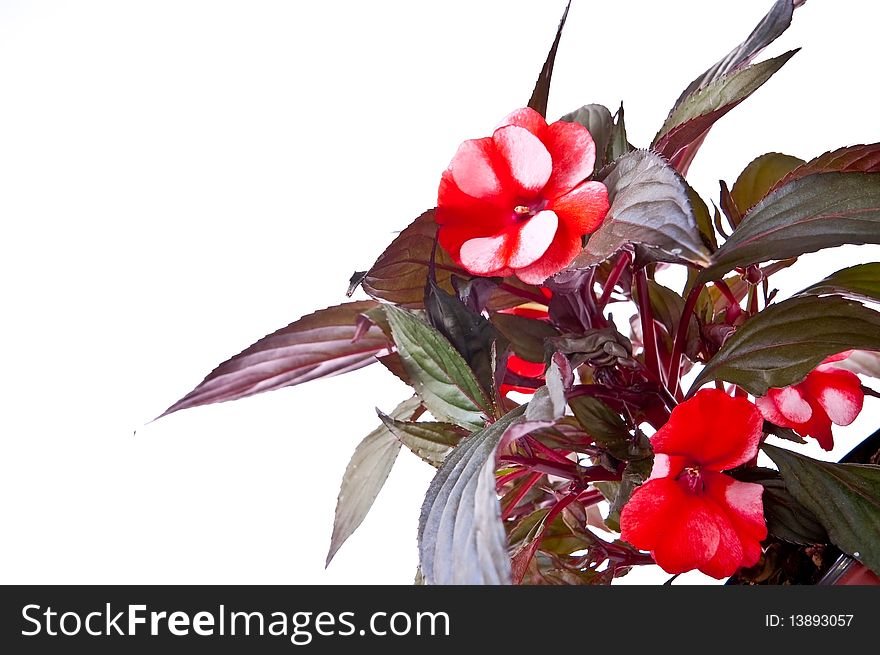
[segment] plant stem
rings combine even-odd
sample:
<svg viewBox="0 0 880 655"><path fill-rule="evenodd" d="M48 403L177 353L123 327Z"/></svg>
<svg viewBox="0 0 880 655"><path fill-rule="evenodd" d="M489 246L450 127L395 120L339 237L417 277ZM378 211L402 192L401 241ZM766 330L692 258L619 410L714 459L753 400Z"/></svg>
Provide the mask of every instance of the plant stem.
<svg viewBox="0 0 880 655"><path fill-rule="evenodd" d="M690 318L694 311L699 296L704 286L701 284L694 287L689 294L686 300L674 339L672 352L667 373L668 387L674 395L677 393L681 367L681 358L687 339L690 323Z"/></svg>
<svg viewBox="0 0 880 655"><path fill-rule="evenodd" d="M607 279L601 295L597 303L597 309L599 313L603 312L617 283L625 269L630 263L632 258L629 252L625 250L619 254L614 266Z"/></svg>
<svg viewBox="0 0 880 655"><path fill-rule="evenodd" d="M544 296L540 294L536 294L524 289L519 288L510 284L501 282L498 286L498 288L509 293L546 306L549 300Z"/></svg>
<svg viewBox="0 0 880 655"><path fill-rule="evenodd" d="M638 298L639 312L641 322L645 364L646 368L654 375L661 385L665 384L664 374L660 371L655 329L652 309L647 288L647 277L644 267L635 273L635 278Z"/></svg>
<svg viewBox="0 0 880 655"><path fill-rule="evenodd" d="M507 520L514 509L531 488L543 477L543 473L533 473L529 479L527 479L523 485L511 500L507 507L503 509L502 520Z"/></svg>
<svg viewBox="0 0 880 655"><path fill-rule="evenodd" d="M728 324L734 324L742 312L740 305L727 284L724 280L720 279L713 282L728 302L728 309L726 317Z"/></svg>

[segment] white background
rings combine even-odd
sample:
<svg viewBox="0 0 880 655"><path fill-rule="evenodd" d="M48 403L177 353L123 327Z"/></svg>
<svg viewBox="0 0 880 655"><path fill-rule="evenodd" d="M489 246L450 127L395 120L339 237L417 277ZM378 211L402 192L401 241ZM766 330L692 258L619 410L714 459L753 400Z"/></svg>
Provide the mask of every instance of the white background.
<svg viewBox="0 0 880 655"><path fill-rule="evenodd" d="M0 379L0 582L11 583L410 583L416 567L416 519L432 469L405 451L370 516L324 571L338 483L355 444L376 425L374 406L387 411L408 394L404 386L378 367L229 404L190 410L148 423L218 364L262 336L318 308L342 302L349 274L367 267L399 230L435 201L438 178L461 140L487 135L502 116L527 102L564 5L563 0L406 2L24 2L1 0L0 9L0 267L2 303ZM876 74L877 11L873 2L810 0L766 56L805 47L775 78L713 129L692 169L691 180L706 199L717 198L717 179L732 180L752 157L773 149L808 158L841 145L878 141ZM746 36L772 0L635 2L575 0L558 55L549 113L551 119L586 103L625 104L630 141L646 146L684 85ZM778 280L791 293L838 267L877 258L877 249L851 248L806 259ZM877 426L877 401L868 399L868 409L850 430L838 430L836 458ZM666 579L649 569L637 579Z"/></svg>

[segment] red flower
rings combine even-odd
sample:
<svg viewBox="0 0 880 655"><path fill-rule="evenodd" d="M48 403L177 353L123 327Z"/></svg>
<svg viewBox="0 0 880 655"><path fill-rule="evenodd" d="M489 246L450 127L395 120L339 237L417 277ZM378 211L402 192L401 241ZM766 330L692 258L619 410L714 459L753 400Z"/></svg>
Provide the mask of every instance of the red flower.
<svg viewBox="0 0 880 655"><path fill-rule="evenodd" d="M533 109L520 109L509 115L490 137L465 141L459 148L440 181L436 214L440 243L455 260L472 274L484 276L504 276L515 274L526 283L539 284L569 264L582 248L581 237L599 228L609 208L607 189L601 182L583 181L592 174L595 158L595 146L589 131L579 124L559 121L550 125Z"/></svg>
<svg viewBox="0 0 880 655"><path fill-rule="evenodd" d="M793 429L801 435L815 437L823 450L833 449L832 423L845 427L853 422L862 409L864 397L859 378L853 373L833 366L831 362L839 360L839 355L827 359L818 367L808 374L803 382L788 387L769 389L767 395L755 400L758 408L767 420L777 425Z"/></svg>
<svg viewBox="0 0 880 655"><path fill-rule="evenodd" d="M547 365L543 362L535 362L522 358L512 352L508 355L507 366L507 371L523 378L529 378L543 381ZM536 303L528 303L516 307L499 310L498 313L514 315L535 320L546 321L550 318L547 306ZM534 393L534 388L520 385L503 383L500 390L502 396L506 396L508 392L513 391L528 394ZM547 289L542 287L540 290L549 301L553 294Z"/></svg>
<svg viewBox="0 0 880 655"><path fill-rule="evenodd" d="M651 479L636 490L621 513L621 537L640 549L649 550L657 564L669 573L680 573L695 569L718 579L732 575L738 568L755 565L761 556L760 543L767 535L762 502L763 487L759 484L740 482L721 472L743 464L755 456L762 436L762 418L755 406L745 398L733 398L716 389L704 389L674 409L668 421L650 440L656 454Z"/></svg>

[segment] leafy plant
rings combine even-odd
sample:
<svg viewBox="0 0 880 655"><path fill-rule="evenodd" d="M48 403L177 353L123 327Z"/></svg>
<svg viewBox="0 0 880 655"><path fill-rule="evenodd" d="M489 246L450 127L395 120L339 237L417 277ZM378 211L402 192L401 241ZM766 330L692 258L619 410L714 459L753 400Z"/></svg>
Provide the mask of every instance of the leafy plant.
<svg viewBox="0 0 880 655"><path fill-rule="evenodd" d="M418 520L420 579L429 584L486 583L605 584L636 566L657 562L672 574L695 568L719 577L772 565L766 546L774 539L808 547L830 543L880 573L880 466L820 462L764 441L780 436L791 447L811 436L828 448L832 424L850 424L871 392L850 370L877 377L880 346L880 263L858 263L813 283L795 296L777 303L770 278L806 253L846 244L880 243L880 144L845 147L807 161L780 153L764 153L750 163L730 188L722 181L715 217L685 177L709 129L786 65L797 51L754 63L760 52L787 29L801 0L778 0L748 38L686 87L647 149L629 143L623 113L590 103L547 124L547 98L567 8L527 106L510 114L491 137L464 142L441 180L438 205L413 220L366 271L353 274L349 296L361 289L370 298L321 310L267 336L218 367L167 412L229 400L346 372L380 361L414 391L358 447L342 481L328 561L363 519L403 446L437 469ZM663 270L672 265L686 269L688 282L680 291L660 283ZM611 318L611 307L636 309L627 331ZM760 445L780 470L756 467Z"/></svg>

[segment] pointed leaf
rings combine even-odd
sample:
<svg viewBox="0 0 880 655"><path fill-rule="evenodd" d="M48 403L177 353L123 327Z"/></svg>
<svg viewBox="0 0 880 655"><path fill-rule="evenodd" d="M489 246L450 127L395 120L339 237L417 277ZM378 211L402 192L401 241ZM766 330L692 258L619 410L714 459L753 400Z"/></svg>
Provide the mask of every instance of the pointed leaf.
<svg viewBox="0 0 880 655"><path fill-rule="evenodd" d="M691 394L707 382L720 379L737 384L756 396L764 396L769 388L779 388L798 383L826 357L851 349L880 350L880 314L860 304L835 296L794 298L770 306L751 318L730 337L712 359L708 361L691 387Z"/></svg>
<svg viewBox="0 0 880 655"><path fill-rule="evenodd" d="M561 117L560 121L579 123L588 129L595 143L596 159L593 172L600 170L606 163L606 154L611 141L614 122L610 110L601 104L589 104L582 107Z"/></svg>
<svg viewBox="0 0 880 655"><path fill-rule="evenodd" d="M315 312L261 339L242 352L217 367L192 391L165 411L162 416L183 409L232 400L358 369L375 362L376 356L388 353L390 344L380 328L372 326L359 335L357 325L359 315L377 305L374 301L359 301L340 305Z"/></svg>
<svg viewBox="0 0 880 655"><path fill-rule="evenodd" d="M532 95L529 101L528 106L536 111L546 118L546 116L550 85L556 55L565 23L567 18L571 3L570 0L567 4L559 24L556 35L535 85Z"/></svg>
<svg viewBox="0 0 880 655"><path fill-rule="evenodd" d="M492 315L490 320L511 343L512 349L516 355L528 361L537 363L544 362L546 357L545 343L547 339L558 336L558 332L549 322L511 314L497 313Z"/></svg>
<svg viewBox="0 0 880 655"><path fill-rule="evenodd" d="M459 298L447 292L429 278L425 293L425 307L430 324L448 339L474 372L483 389L487 394L491 394L494 388L493 347L503 353L507 347L507 341L485 317L465 306Z"/></svg>
<svg viewBox="0 0 880 655"><path fill-rule="evenodd" d="M675 336L684 310L685 300L674 291L652 280L648 280L648 294L655 318L665 327L671 353L672 340ZM689 318L689 323L684 352L690 359L694 360L700 348L700 342L699 325L695 316L691 314Z"/></svg>
<svg viewBox="0 0 880 655"><path fill-rule="evenodd" d="M410 311L387 305L385 310L395 343L408 376L425 405L436 418L449 421L470 429L479 429L484 425L486 417L492 415L492 405L486 396L475 376L462 357L442 334L422 321Z"/></svg>
<svg viewBox="0 0 880 655"><path fill-rule="evenodd" d="M740 215L744 214L767 195L771 189L775 187L777 183L793 170L805 162L801 159L781 153L771 152L758 157L748 164L735 182L731 191L731 197Z"/></svg>
<svg viewBox="0 0 880 655"><path fill-rule="evenodd" d="M568 268L573 269L587 268L603 261L629 243L639 244L650 250L658 261L678 262L685 261L703 265L708 263L709 253L700 235L686 189L679 175L660 156L645 150L637 150L618 158L603 181L608 188L611 205L607 218L600 228L590 237L585 249Z"/></svg>
<svg viewBox="0 0 880 655"><path fill-rule="evenodd" d="M719 78L748 64L762 51L782 34L791 24L793 10L802 4L806 0L777 0L768 13L758 24L746 39L720 60L690 83L673 106L673 111L693 93Z"/></svg>
<svg viewBox="0 0 880 655"><path fill-rule="evenodd" d="M835 294L859 300L863 300L871 302L880 302L880 263L873 262L858 265L843 269L833 273L821 281L796 294L800 296Z"/></svg>
<svg viewBox="0 0 880 655"><path fill-rule="evenodd" d="M428 277L428 267L436 236L437 229L433 209L424 213L398 235L372 266L363 279L362 287L371 297L407 307L423 307L425 283ZM453 291L450 276L456 274L467 277L466 271L455 264L444 250L438 247L436 254L436 272L438 284L447 291Z"/></svg>
<svg viewBox="0 0 880 655"><path fill-rule="evenodd" d="M800 178L773 191L748 212L741 223L726 242L713 254L711 264L698 275L698 282L707 282L737 267L773 260L779 260L845 244L880 243L880 173L826 173Z"/></svg>
<svg viewBox="0 0 880 655"><path fill-rule="evenodd" d="M776 184L774 188L780 187L797 179L818 173L839 172L843 173L854 172L873 173L880 172L880 143L865 145L856 145L842 148L824 154L792 170Z"/></svg>
<svg viewBox="0 0 880 655"><path fill-rule="evenodd" d="M620 157L631 152L635 149L628 141L625 123L625 115L623 103L622 102L614 117L614 123L612 128L610 140L607 150L607 161L610 163L615 161Z"/></svg>
<svg viewBox="0 0 880 655"><path fill-rule="evenodd" d="M525 410L524 406L512 411L494 423L465 439L447 456L430 485L421 512L418 534L420 565L427 584L509 584L511 580L510 562L507 551L507 541L495 487L495 452L506 430L520 418Z"/></svg>
<svg viewBox="0 0 880 655"><path fill-rule="evenodd" d="M389 431L404 445L414 453L432 466L438 467L450 452L467 433L460 428L449 423L431 422L412 422L397 420L378 411L380 418Z"/></svg>
<svg viewBox="0 0 880 655"><path fill-rule="evenodd" d="M880 573L880 466L853 464L836 464L815 460L793 452L765 444L762 448L779 468L789 492L821 522L833 543L876 573Z"/></svg>
<svg viewBox="0 0 880 655"><path fill-rule="evenodd" d="M409 308L423 308L425 285L428 279L429 265L437 232L433 209L422 214L398 235L380 256L363 278L361 285L365 292L373 298ZM470 276L465 270L453 262L443 248L437 246L435 258L437 284L448 292L453 293L452 275L467 280ZM512 307L522 303L522 297L506 292L496 284L488 304L493 310ZM529 290L535 288L514 278L506 278L503 284Z"/></svg>
<svg viewBox="0 0 880 655"><path fill-rule="evenodd" d="M673 162L683 157L682 151L702 137L718 120L757 90L791 58L798 51L794 50L777 57L730 73L718 78L691 94L675 108L653 141L652 149Z"/></svg>
<svg viewBox="0 0 880 655"><path fill-rule="evenodd" d="M828 542L828 536L825 529L815 516L793 497L786 487L785 482L777 471L760 467L752 467L735 470L731 475L740 481L760 484L765 488L762 498L768 531L771 535L788 542L802 545L823 544Z"/></svg>
<svg viewBox="0 0 880 655"><path fill-rule="evenodd" d="M367 514L386 480L396 460L401 444L391 432L383 425L372 432L358 445L345 471L338 496L331 542L326 561L328 565L338 550L347 539L359 526ZM422 406L418 398L414 397L402 403L392 412L392 416L399 419L411 419Z"/></svg>

